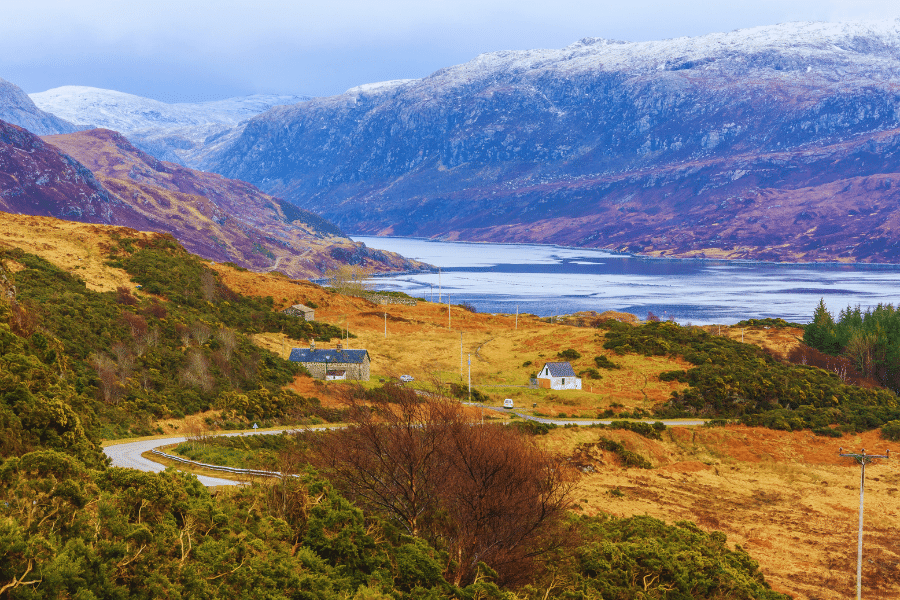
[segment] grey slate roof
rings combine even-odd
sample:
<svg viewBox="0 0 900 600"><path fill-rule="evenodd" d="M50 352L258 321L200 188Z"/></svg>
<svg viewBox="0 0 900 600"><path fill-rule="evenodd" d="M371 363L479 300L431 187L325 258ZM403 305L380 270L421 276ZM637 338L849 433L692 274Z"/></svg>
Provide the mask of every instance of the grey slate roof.
<svg viewBox="0 0 900 600"><path fill-rule="evenodd" d="M576 377L574 370L569 362L549 362L544 364L549 370L551 377Z"/></svg>
<svg viewBox="0 0 900 600"><path fill-rule="evenodd" d="M368 355L367 350L363 349L354 350L348 349L341 350L333 349L317 349L313 350L308 348L293 348L288 359L295 362L310 363L327 363L331 364L336 363L362 364Z"/></svg>

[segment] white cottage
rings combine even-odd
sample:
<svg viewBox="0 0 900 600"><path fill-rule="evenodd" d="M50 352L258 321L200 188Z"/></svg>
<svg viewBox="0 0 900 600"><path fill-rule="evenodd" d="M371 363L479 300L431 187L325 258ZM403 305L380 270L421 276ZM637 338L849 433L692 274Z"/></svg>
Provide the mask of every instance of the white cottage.
<svg viewBox="0 0 900 600"><path fill-rule="evenodd" d="M568 362L547 362L539 373L537 377L539 387L549 389L559 390L572 389L581 390L581 379L577 377L570 363Z"/></svg>

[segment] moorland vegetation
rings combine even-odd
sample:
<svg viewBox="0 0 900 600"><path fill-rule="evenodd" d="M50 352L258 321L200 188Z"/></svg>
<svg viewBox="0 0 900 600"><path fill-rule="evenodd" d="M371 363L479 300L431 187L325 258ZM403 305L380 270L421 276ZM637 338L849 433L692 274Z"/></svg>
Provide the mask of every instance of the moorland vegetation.
<svg viewBox="0 0 900 600"><path fill-rule="evenodd" d="M571 483L578 475L539 442L551 428L531 425L471 427L457 403L438 402L394 384L356 388L342 411L284 389L304 376L303 370L253 343L256 335L283 331L293 339L327 339L342 334L336 327L280 315L271 297L239 294L225 284L220 274L163 235L146 242L118 235L108 249L107 262L129 274L135 285L104 292L92 291L76 276L39 257L15 249L3 250L0 324L0 598L246 597L299 598L518 598L532 600L595 598L783 598L768 587L755 560L721 534L685 521L668 524L650 517L589 516L572 511ZM624 357L615 361L568 342L560 351L612 374L627 370L627 355L674 356L695 366L661 376L686 382L659 410L664 414L691 414L740 419L777 428L866 429L891 419L895 396L887 390L855 388L816 368L784 364L756 348L668 322L638 326L607 323L602 331L609 350ZM170 470L156 475L109 467L99 449L99 440L154 432L154 419L218 409L216 427L340 417L350 427L319 437L232 441L244 448L227 459L243 465L258 460L298 475L232 490L207 491L193 477ZM653 463L605 431L596 442L625 466L654 467ZM663 428L623 422L613 428L657 441Z"/></svg>

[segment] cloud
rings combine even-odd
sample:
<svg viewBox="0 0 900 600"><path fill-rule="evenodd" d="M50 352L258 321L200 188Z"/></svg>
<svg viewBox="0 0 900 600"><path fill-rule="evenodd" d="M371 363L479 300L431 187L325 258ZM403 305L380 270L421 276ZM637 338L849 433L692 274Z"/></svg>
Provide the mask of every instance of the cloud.
<svg viewBox="0 0 900 600"><path fill-rule="evenodd" d="M266 91L320 94L338 93L354 85L384 79L420 77L442 67L469 60L481 53L504 49L557 48L589 36L637 41L695 35L795 20L833 20L863 18L894 18L900 15L896 2L820 0L740 0L724 3L677 0L586 1L482 0L381 0L279 1L189 0L96 0L88 1L39 0L9 3L0 22L0 75L32 91L76 83L101 87L130 86L128 92L164 97L198 93L212 95Z"/></svg>

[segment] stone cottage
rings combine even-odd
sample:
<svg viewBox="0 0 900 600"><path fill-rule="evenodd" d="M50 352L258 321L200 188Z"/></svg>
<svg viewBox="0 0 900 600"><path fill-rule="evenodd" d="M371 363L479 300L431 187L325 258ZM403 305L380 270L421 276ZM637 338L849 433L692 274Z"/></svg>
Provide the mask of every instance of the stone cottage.
<svg viewBox="0 0 900 600"><path fill-rule="evenodd" d="M313 309L302 304L295 304L283 310L282 313L292 316L301 317L308 321L314 321L314 309Z"/></svg>
<svg viewBox="0 0 900 600"><path fill-rule="evenodd" d="M312 344L310 348L293 348L288 360L301 363L314 378L326 380L345 380L368 381L370 377L370 357L366 349L344 349L340 343L333 349L318 349Z"/></svg>

